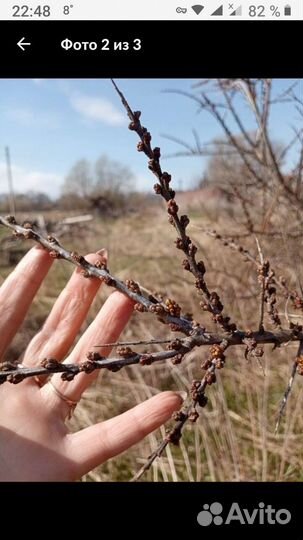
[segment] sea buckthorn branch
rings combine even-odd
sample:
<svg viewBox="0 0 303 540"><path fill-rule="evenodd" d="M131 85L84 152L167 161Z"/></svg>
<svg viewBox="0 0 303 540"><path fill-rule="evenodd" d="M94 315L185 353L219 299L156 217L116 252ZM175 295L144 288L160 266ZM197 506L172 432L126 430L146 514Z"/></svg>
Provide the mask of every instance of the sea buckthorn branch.
<svg viewBox="0 0 303 540"><path fill-rule="evenodd" d="M95 265L90 263L81 255L74 251L71 252L62 246L55 237L49 236L46 238L32 228L31 223L27 222L22 226L18 224L13 216L0 217L0 224L13 230L15 236L22 239L33 240L49 251L50 255L54 258L59 259L63 259L82 269L82 273L84 277L96 277L104 281L107 285L115 288L127 296L135 302L135 310L154 313L159 316L164 323L173 325L174 329L189 335L193 330L197 331L191 321L180 316L181 310L173 300L166 300L166 305L156 300L154 296L144 296L138 284L132 280L126 280L126 283L111 275L105 263L99 260Z"/></svg>
<svg viewBox="0 0 303 540"><path fill-rule="evenodd" d="M227 237L222 235L215 230L204 229L199 227L200 230L206 234L211 237L221 242L223 246L228 247L234 251L239 253L243 256L246 261L249 261L256 265L258 264L255 257L250 253L248 249L245 248L235 241L233 237Z"/></svg>
<svg viewBox="0 0 303 540"><path fill-rule="evenodd" d="M178 445L182 436L182 431L185 425L188 421L195 423L199 417L198 407L204 408L208 404L208 399L206 395L206 388L216 382L216 370L224 368L226 358L224 353L230 344L226 338L220 344L214 345L210 348L210 357L205 360L201 365L202 369L206 370L202 380L193 380L190 391L191 399L190 405L186 404L178 411L174 413L172 419L176 422L174 426L168 433L151 455L147 459L145 463L132 479L133 482L138 481L151 467L157 458L161 457L165 450L168 444ZM277 433L293 384L296 373L303 375L303 342L300 340L299 350L293 366L289 382L283 397L279 411L275 429L275 433ZM248 359L248 355L255 358L259 361L264 353L263 348L257 347L259 341L262 337L264 330L260 330L258 336L248 331L243 339L242 343L246 345L245 356Z"/></svg>
<svg viewBox="0 0 303 540"><path fill-rule="evenodd" d="M267 313L270 321L273 326L281 328L281 320L276 306L277 300L276 298L277 284L275 277L275 271L271 268L269 260L263 260L258 269L258 276L261 281L262 285L262 298L267 307ZM263 320L262 323L263 326Z"/></svg>
<svg viewBox="0 0 303 540"><path fill-rule="evenodd" d="M267 307L267 313L270 321L273 326L282 329L282 325L276 305L277 301L276 295L277 291L277 287L284 289L285 296L290 299L293 305L297 309L303 309L303 295L300 296L296 291L290 291L284 278L280 278L277 282L275 275L275 272L271 267L269 260L264 260L262 252L261 252L258 240L257 239L257 244L260 255L260 262L245 248L236 242L233 238L225 237L213 230L202 230L208 235L220 241L223 245L235 251L244 257L244 260L252 262L257 268L258 281L261 285L261 304L259 329L261 332L263 328L264 308L265 303Z"/></svg>
<svg viewBox="0 0 303 540"><path fill-rule="evenodd" d="M261 286L260 320L259 325L259 331L262 332L264 331L264 310L265 304L267 307L267 312L270 320L274 327L281 327L281 322L276 306L276 289L275 272L271 269L269 260L264 260L263 254L258 239L256 238L257 245L260 259L260 263L257 268L258 276L258 281Z"/></svg>
<svg viewBox="0 0 303 540"><path fill-rule="evenodd" d="M169 431L165 437L158 446L154 452L149 456L144 464L134 476L131 481L136 482L150 469L152 465L156 460L162 456L168 444L173 444L178 445L181 437L183 428L186 423L189 419L190 412L192 408L192 404L174 413L173 418L176 422L173 428Z"/></svg>
<svg viewBox="0 0 303 540"><path fill-rule="evenodd" d="M178 446L182 435L182 431L185 425L188 421L195 423L199 417L198 407L204 408L208 404L208 399L205 394L206 388L216 382L216 369L221 369L225 363L225 357L224 352L228 346L228 342L224 340L220 345L215 345L210 348L210 357L202 363L201 368L206 371L202 379L193 381L191 386L190 393L191 399L190 403L185 405L178 411L174 413L172 419L175 420L175 425L167 434L153 453L150 455L145 463L132 479L132 481L138 481L152 465L156 459L162 455L169 443Z"/></svg>
<svg viewBox="0 0 303 540"><path fill-rule="evenodd" d="M254 263L257 267L258 275L258 279L262 286L261 297L261 314L259 328L261 334L264 330L263 322L264 310L264 303L267 303L267 312L274 327L278 327L282 331L281 321L276 306L276 290L278 286L282 289L287 302L290 301L295 310L303 311L303 292L301 287L301 295L298 291L290 289L285 278L281 276L277 281L274 272L270 267L269 260L264 260L258 240L257 244L260 256L261 265L250 252L235 242L233 238L224 238L215 231L204 230L207 234L222 242L224 246L228 247L244 256L245 260ZM297 355L293 364L289 380L281 402L277 417L275 429L275 435L278 432L281 422L294 382L296 374L303 375L303 342L300 341ZM263 355L265 350L261 347L257 347L257 342L254 336L250 336L248 331L248 336L245 340L247 346L245 352L245 357L255 357L258 361ZM289 327L294 334L301 332L302 325L296 325L290 322L286 312L286 317Z"/></svg>
<svg viewBox="0 0 303 540"><path fill-rule="evenodd" d="M151 365L156 362L172 359L178 364L183 356L196 347L207 346L222 346L222 342L226 347L245 345L245 355L260 357L257 345L262 344L271 344L276 348L291 342L303 341L303 327L298 325L292 325L292 329L275 332L264 331L264 333L248 331L237 331L228 337L224 334L207 333L169 341L166 350L158 352L140 353L128 350L131 342L122 342L123 347L118 352L119 357L106 358L93 351L88 352L86 360L79 364L68 364L60 363L56 359L46 358L38 366L33 368L18 366L10 362L0 362L0 383L9 382L16 384L27 378L38 376L49 375L61 372L64 380L72 380L77 374L91 372L98 369L107 369L111 371L118 371L124 367L137 364L142 366ZM117 344L107 344L103 346L112 346Z"/></svg>
<svg viewBox="0 0 303 540"><path fill-rule="evenodd" d="M28 378L36 376L50 375L56 373L62 373L61 378L65 381L71 381L80 373L84 373L89 374L96 370L107 369L113 372L117 372L123 367L136 364L149 365L158 361L165 360L178 356L183 353L188 352L188 347L179 351L171 350L163 351L156 353L136 353L128 347L121 347L118 358L105 358L95 352L88 352L87 359L77 364L65 364L51 358L46 358L40 362L40 366L32 368L23 367L20 364L17 368L12 362L4 362L0 364L0 385L7 381L13 384L17 384Z"/></svg>
<svg viewBox="0 0 303 540"><path fill-rule="evenodd" d="M146 127L142 126L140 119L141 115L141 111L133 111L130 106L124 95L112 79L113 85L121 100L130 120L129 129L137 133L141 141L137 144L137 150L144 153L148 158L148 168L156 177L158 181L154 186L155 193L163 197L167 204L167 209L170 224L174 226L179 235L175 241L176 247L182 251L186 257L182 264L185 270L191 272L195 279L195 285L199 292L203 296L203 300L200 304L201 310L211 313L213 321L219 325L225 332L230 333L235 332L237 328L235 324L230 322L230 317L222 315L224 307L217 292L209 290L204 277L206 272L204 262L196 259L197 248L187 234L186 231L190 221L187 215L183 215L179 216L179 208L175 199L175 191L169 186L172 178L168 172L163 172L160 164L161 152L160 147L151 147L152 136Z"/></svg>

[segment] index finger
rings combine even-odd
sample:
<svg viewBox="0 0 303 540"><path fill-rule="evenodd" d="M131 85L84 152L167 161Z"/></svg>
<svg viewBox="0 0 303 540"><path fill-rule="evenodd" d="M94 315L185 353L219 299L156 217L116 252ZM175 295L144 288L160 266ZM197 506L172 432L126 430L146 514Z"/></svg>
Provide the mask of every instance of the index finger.
<svg viewBox="0 0 303 540"><path fill-rule="evenodd" d="M10 275L5 280L0 289L0 333L1 337L0 344L0 358L2 357L24 319L31 304L44 279L53 263L53 259L47 251L39 246L35 246L24 256Z"/></svg>

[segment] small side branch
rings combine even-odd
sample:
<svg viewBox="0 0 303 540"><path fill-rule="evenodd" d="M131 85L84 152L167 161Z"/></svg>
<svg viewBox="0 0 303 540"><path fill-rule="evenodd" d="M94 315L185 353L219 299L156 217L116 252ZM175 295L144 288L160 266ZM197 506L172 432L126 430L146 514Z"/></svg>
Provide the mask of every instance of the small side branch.
<svg viewBox="0 0 303 540"><path fill-rule="evenodd" d="M258 269L258 275L261 286L260 310L259 332L264 332L264 312L265 292L266 288L265 286L266 270L266 266L264 263L264 259L260 244L256 236L256 241L260 259L260 266Z"/></svg>
<svg viewBox="0 0 303 540"><path fill-rule="evenodd" d="M174 427L161 442L154 452L148 457L145 463L134 476L131 481L136 482L141 479L144 474L148 471L156 460L158 458L162 456L166 448L170 443L178 445L182 434L182 430L189 417L192 406L188 406L188 407L174 414L178 415L179 420L176 423Z"/></svg>
<svg viewBox="0 0 303 540"><path fill-rule="evenodd" d="M277 434L280 427L281 422L287 403L290 394L293 387L294 382L296 374L298 373L302 375L303 373L303 341L300 341L299 347L298 351L297 356L293 364L290 377L280 407L276 423L275 430L275 434Z"/></svg>
<svg viewBox="0 0 303 540"><path fill-rule="evenodd" d="M201 380L193 381L191 388L191 402L180 410L174 413L172 418L176 422L174 426L152 454L148 458L146 462L136 474L131 481L138 481L152 465L156 459L162 455L169 443L178 446L182 435L182 431L185 425L188 421L195 423L199 417L198 407L203 408L207 405L208 401L206 394L206 388L216 382L216 370L224 368L225 362L225 352L228 346L228 342L224 340L218 345L211 347L210 352L210 356L201 367L206 370L204 375Z"/></svg>

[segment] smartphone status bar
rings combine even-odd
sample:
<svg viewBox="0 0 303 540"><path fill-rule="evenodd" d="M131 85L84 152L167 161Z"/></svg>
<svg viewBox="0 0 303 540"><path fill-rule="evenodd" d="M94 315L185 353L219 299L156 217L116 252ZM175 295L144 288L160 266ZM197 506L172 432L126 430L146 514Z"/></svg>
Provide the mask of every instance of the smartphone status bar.
<svg viewBox="0 0 303 540"><path fill-rule="evenodd" d="M17 21L36 20L175 20L208 20L212 21L219 20L270 20L274 21L289 20L303 20L303 0L265 0L261 1L245 0L230 0L222 2L218 0L202 0L200 4L192 0L153 0L153 2L142 2L142 0L112 0L108 2L100 2L100 0L54 0L19 2L12 0L1 0L0 7L0 20L13 20Z"/></svg>

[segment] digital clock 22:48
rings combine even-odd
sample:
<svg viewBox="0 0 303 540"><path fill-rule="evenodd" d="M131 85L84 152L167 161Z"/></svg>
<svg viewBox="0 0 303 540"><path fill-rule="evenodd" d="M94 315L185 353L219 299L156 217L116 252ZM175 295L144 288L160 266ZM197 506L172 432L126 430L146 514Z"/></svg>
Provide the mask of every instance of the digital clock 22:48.
<svg viewBox="0 0 303 540"><path fill-rule="evenodd" d="M51 9L49 5L38 5L34 7L31 7L27 5L15 5L13 6L12 7L12 17L24 18L33 17L50 17L51 13Z"/></svg>

